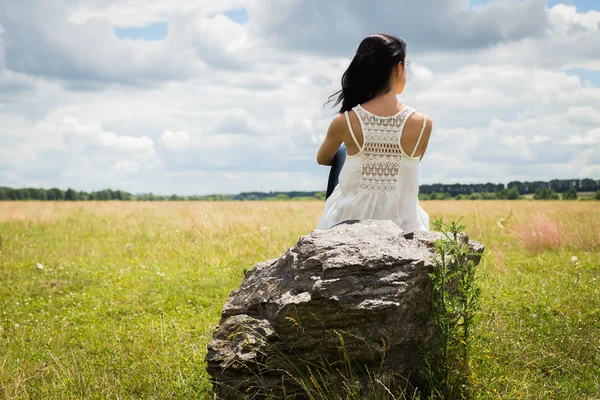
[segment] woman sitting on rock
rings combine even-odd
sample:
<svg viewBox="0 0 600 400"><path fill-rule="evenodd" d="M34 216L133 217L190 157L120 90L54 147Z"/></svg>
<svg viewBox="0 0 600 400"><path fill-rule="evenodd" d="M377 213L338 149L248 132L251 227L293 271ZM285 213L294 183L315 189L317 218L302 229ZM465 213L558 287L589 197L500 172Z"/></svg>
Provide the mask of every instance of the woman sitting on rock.
<svg viewBox="0 0 600 400"><path fill-rule="evenodd" d="M374 34L363 39L341 81L341 90L330 96L328 103L335 100L334 106L341 105L338 115L332 120L324 140L318 151L317 162L322 165L331 165L327 197L322 216L316 228L327 229L343 221L363 219L388 219L393 221L407 233L419 230L429 230L429 216L421 207L418 200L419 183L418 168L427 148L432 129L432 119L397 100L397 95L403 92L406 82L406 43L398 37L387 34Z"/></svg>

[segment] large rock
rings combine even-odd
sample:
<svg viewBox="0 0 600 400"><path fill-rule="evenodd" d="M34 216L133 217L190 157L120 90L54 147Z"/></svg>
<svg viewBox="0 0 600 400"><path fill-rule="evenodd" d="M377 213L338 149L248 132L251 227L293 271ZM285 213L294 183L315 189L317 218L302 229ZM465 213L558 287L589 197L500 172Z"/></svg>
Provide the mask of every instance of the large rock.
<svg viewBox="0 0 600 400"><path fill-rule="evenodd" d="M275 369L288 367L286 357L317 363L326 360L331 363L342 358L339 349L342 337L348 357L359 365L364 365L371 371L379 370L382 378L392 372L410 378L415 372L420 359L419 351L433 333L430 315L431 287L428 275L433 269L431 257L434 252L433 242L442 235L438 232L417 232L405 236L402 230L391 221L363 220L345 222L326 230L315 230L300 239L296 245L279 258L259 263L246 273L240 288L231 293L222 311L222 317L209 342L205 362L218 398L235 399L268 392L280 393L284 385L287 394L301 392L291 379ZM483 247L480 243L467 240L470 247L481 255ZM360 376L361 382L366 382L366 376Z"/></svg>

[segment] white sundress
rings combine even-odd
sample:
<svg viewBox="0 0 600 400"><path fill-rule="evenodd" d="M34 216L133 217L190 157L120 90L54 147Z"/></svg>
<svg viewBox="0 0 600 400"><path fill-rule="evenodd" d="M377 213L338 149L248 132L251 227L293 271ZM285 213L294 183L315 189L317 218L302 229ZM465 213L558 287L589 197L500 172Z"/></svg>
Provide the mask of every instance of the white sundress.
<svg viewBox="0 0 600 400"><path fill-rule="evenodd" d="M410 156L401 147L401 136L407 119L416 111L407 105L398 113L390 117L377 116L364 109L360 104L352 108L358 117L365 142L361 148L351 126L347 110L345 115L351 135L360 151L354 155L347 155L339 176L339 182L325 203L323 214L318 222L317 229L327 229L343 221L363 219L392 220L407 234L416 231L429 231L429 216L421 207L418 200L419 186L418 171L420 156L413 156L420 142L427 120L426 116L416 145Z"/></svg>

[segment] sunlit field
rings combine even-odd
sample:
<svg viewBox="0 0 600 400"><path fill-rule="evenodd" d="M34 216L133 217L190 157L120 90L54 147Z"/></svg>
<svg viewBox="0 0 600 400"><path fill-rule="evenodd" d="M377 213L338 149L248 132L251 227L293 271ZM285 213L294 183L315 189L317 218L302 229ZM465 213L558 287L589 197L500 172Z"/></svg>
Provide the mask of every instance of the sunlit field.
<svg viewBox="0 0 600 400"><path fill-rule="evenodd" d="M244 272L260 261L277 257L317 225L324 202L26 202L0 202L0 397L4 399L79 399L84 398L209 399L213 397L203 361L208 342L229 293L240 285ZM474 336L473 371L479 399L600 399L600 201L520 201L422 201L422 205L432 218L443 216L447 221L462 216L471 237L485 243L487 256L480 266L482 293L480 314Z"/></svg>

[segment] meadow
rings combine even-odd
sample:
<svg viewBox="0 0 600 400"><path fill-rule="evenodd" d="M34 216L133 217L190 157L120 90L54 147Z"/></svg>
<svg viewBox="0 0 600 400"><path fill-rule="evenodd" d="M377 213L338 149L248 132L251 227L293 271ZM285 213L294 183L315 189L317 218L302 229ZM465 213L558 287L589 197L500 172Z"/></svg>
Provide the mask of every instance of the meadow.
<svg viewBox="0 0 600 400"><path fill-rule="evenodd" d="M323 207L322 201L252 202L39 202L0 202L0 399L212 399L212 395L203 360L207 344L229 293L240 285L244 272L260 261L277 257L315 227ZM486 256L479 269L482 291L481 306L473 338L473 377L479 399L600 399L600 201L489 201L421 201L431 218L443 216L446 221L462 216L470 237L486 244Z"/></svg>

